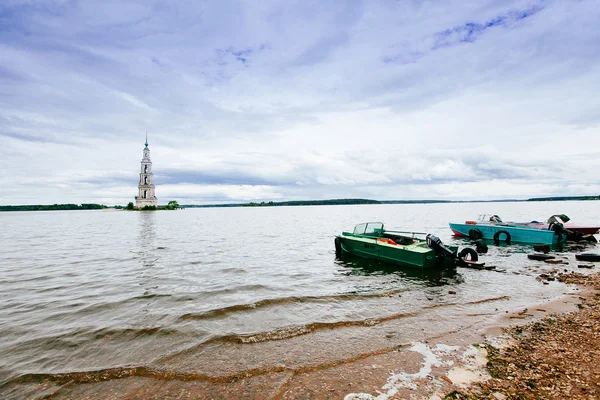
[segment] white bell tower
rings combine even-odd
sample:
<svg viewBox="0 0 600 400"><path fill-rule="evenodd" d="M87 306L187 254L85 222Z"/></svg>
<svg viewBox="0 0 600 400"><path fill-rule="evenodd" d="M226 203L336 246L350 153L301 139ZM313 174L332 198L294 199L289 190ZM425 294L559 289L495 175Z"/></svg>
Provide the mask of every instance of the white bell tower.
<svg viewBox="0 0 600 400"><path fill-rule="evenodd" d="M136 201L136 208L142 208L146 206L158 206L158 200L155 194L155 186L153 182L152 163L150 159L150 151L148 147L147 134L146 132L146 139L145 146L143 150L143 157L141 163L141 167L140 178L138 186L138 196L135 197Z"/></svg>

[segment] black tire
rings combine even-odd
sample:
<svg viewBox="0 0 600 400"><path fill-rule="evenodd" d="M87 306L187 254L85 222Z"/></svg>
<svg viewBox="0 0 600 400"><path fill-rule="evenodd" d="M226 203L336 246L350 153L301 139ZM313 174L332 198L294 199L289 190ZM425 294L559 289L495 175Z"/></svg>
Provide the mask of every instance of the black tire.
<svg viewBox="0 0 600 400"><path fill-rule="evenodd" d="M474 249L470 248L464 248L458 253L458 257L462 260L475 262L478 261L478 255L476 251Z"/></svg>
<svg viewBox="0 0 600 400"><path fill-rule="evenodd" d="M493 239L496 245L499 245L500 241L500 236L503 234L505 234L505 241L507 245L510 245L511 243L511 237L510 233L504 230L499 230L501 231L498 231L494 234Z"/></svg>
<svg viewBox="0 0 600 400"><path fill-rule="evenodd" d="M483 238L483 234L482 233L479 229L475 228L469 230L468 237L469 235L469 239L474 240L478 240Z"/></svg>
<svg viewBox="0 0 600 400"><path fill-rule="evenodd" d="M334 240L335 250L336 257L340 257L342 253L341 241L337 236Z"/></svg>
<svg viewBox="0 0 600 400"><path fill-rule="evenodd" d="M474 241L473 245L475 246L477 253L487 253L488 251L488 247L482 238L478 240Z"/></svg>
<svg viewBox="0 0 600 400"><path fill-rule="evenodd" d="M584 261L600 261L600 254L590 253L579 253L581 254L576 254L575 257L577 260Z"/></svg>
<svg viewBox="0 0 600 400"><path fill-rule="evenodd" d="M534 253L535 254L531 254L527 255L528 259L534 260L541 261L552 259L555 259L555 256L549 255L548 254Z"/></svg>

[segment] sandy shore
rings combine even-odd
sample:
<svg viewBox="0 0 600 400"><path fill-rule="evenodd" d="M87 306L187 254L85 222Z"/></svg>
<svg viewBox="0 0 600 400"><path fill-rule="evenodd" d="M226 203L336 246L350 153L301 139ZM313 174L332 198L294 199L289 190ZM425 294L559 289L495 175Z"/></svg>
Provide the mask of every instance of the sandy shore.
<svg viewBox="0 0 600 400"><path fill-rule="evenodd" d="M262 360L274 355L255 351L251 354L234 352L236 359L227 360L231 364L249 363L258 366L241 374L210 374L191 371L184 374L173 373L168 369L137 367L82 373L29 376L0 388L0 398L97 399L404 399L477 398L600 398L600 296L600 275L562 274L556 270L537 279L544 280L557 280L580 287L557 299L512 312L501 310L492 315L471 316L460 328L448 330L444 325L449 321L431 321L441 325L422 341L401 343L371 351L352 348L335 347L336 336L330 338L336 357L331 360L322 356L324 347L312 348L310 335L298 338L294 349L307 355L307 359L326 361L302 362L298 352L285 356L286 346L280 344L281 362L262 367ZM177 365L172 359L165 366ZM216 357L214 370L219 370ZM360 340L369 342L368 336ZM341 357L345 350L349 356Z"/></svg>
<svg viewBox="0 0 600 400"><path fill-rule="evenodd" d="M493 378L454 393L449 397L458 399L475 398L506 399L514 398L531 399L600 399L600 274L586 275L573 273L542 277L559 280L568 283L581 285L589 289L580 298L579 311L546 318L540 321L522 326L513 327L506 332L511 341L510 346L504 347L486 346L489 361L487 365L487 370Z"/></svg>

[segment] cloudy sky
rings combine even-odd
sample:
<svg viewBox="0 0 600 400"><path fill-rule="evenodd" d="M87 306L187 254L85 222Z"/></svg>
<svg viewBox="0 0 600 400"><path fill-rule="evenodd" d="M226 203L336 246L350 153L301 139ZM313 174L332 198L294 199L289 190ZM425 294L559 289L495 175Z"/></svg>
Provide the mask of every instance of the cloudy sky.
<svg viewBox="0 0 600 400"><path fill-rule="evenodd" d="M401 199L496 199L540 196L600 194L600 4L598 0L539 0L257 1L50 1L1 0L0 5L0 204L81 203L125 204L135 197L146 130L148 134L159 204L175 199L184 204L198 204L340 198Z"/></svg>

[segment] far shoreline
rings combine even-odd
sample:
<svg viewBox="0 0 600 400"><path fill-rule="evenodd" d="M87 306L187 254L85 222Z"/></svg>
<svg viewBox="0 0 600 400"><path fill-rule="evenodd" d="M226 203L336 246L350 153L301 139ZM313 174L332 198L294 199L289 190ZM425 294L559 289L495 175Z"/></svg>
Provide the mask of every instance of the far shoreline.
<svg viewBox="0 0 600 400"><path fill-rule="evenodd" d="M307 200L274 202L260 202L221 204L208 204L204 205L188 204L183 204L176 209L195 208L219 208L242 207L270 207L293 206L351 205L374 205L397 204L445 204L468 203L504 203L527 202L568 201L589 201L600 200L600 196L562 196L555 197L520 199L471 200L382 200L360 199ZM68 203L66 204L38 205L0 205L0 212L23 211L41 211L90 210L107 209L133 211L154 211L156 210L130 209L119 205L109 206L101 204L91 203L76 204ZM158 206L157 210L167 209L168 205Z"/></svg>

